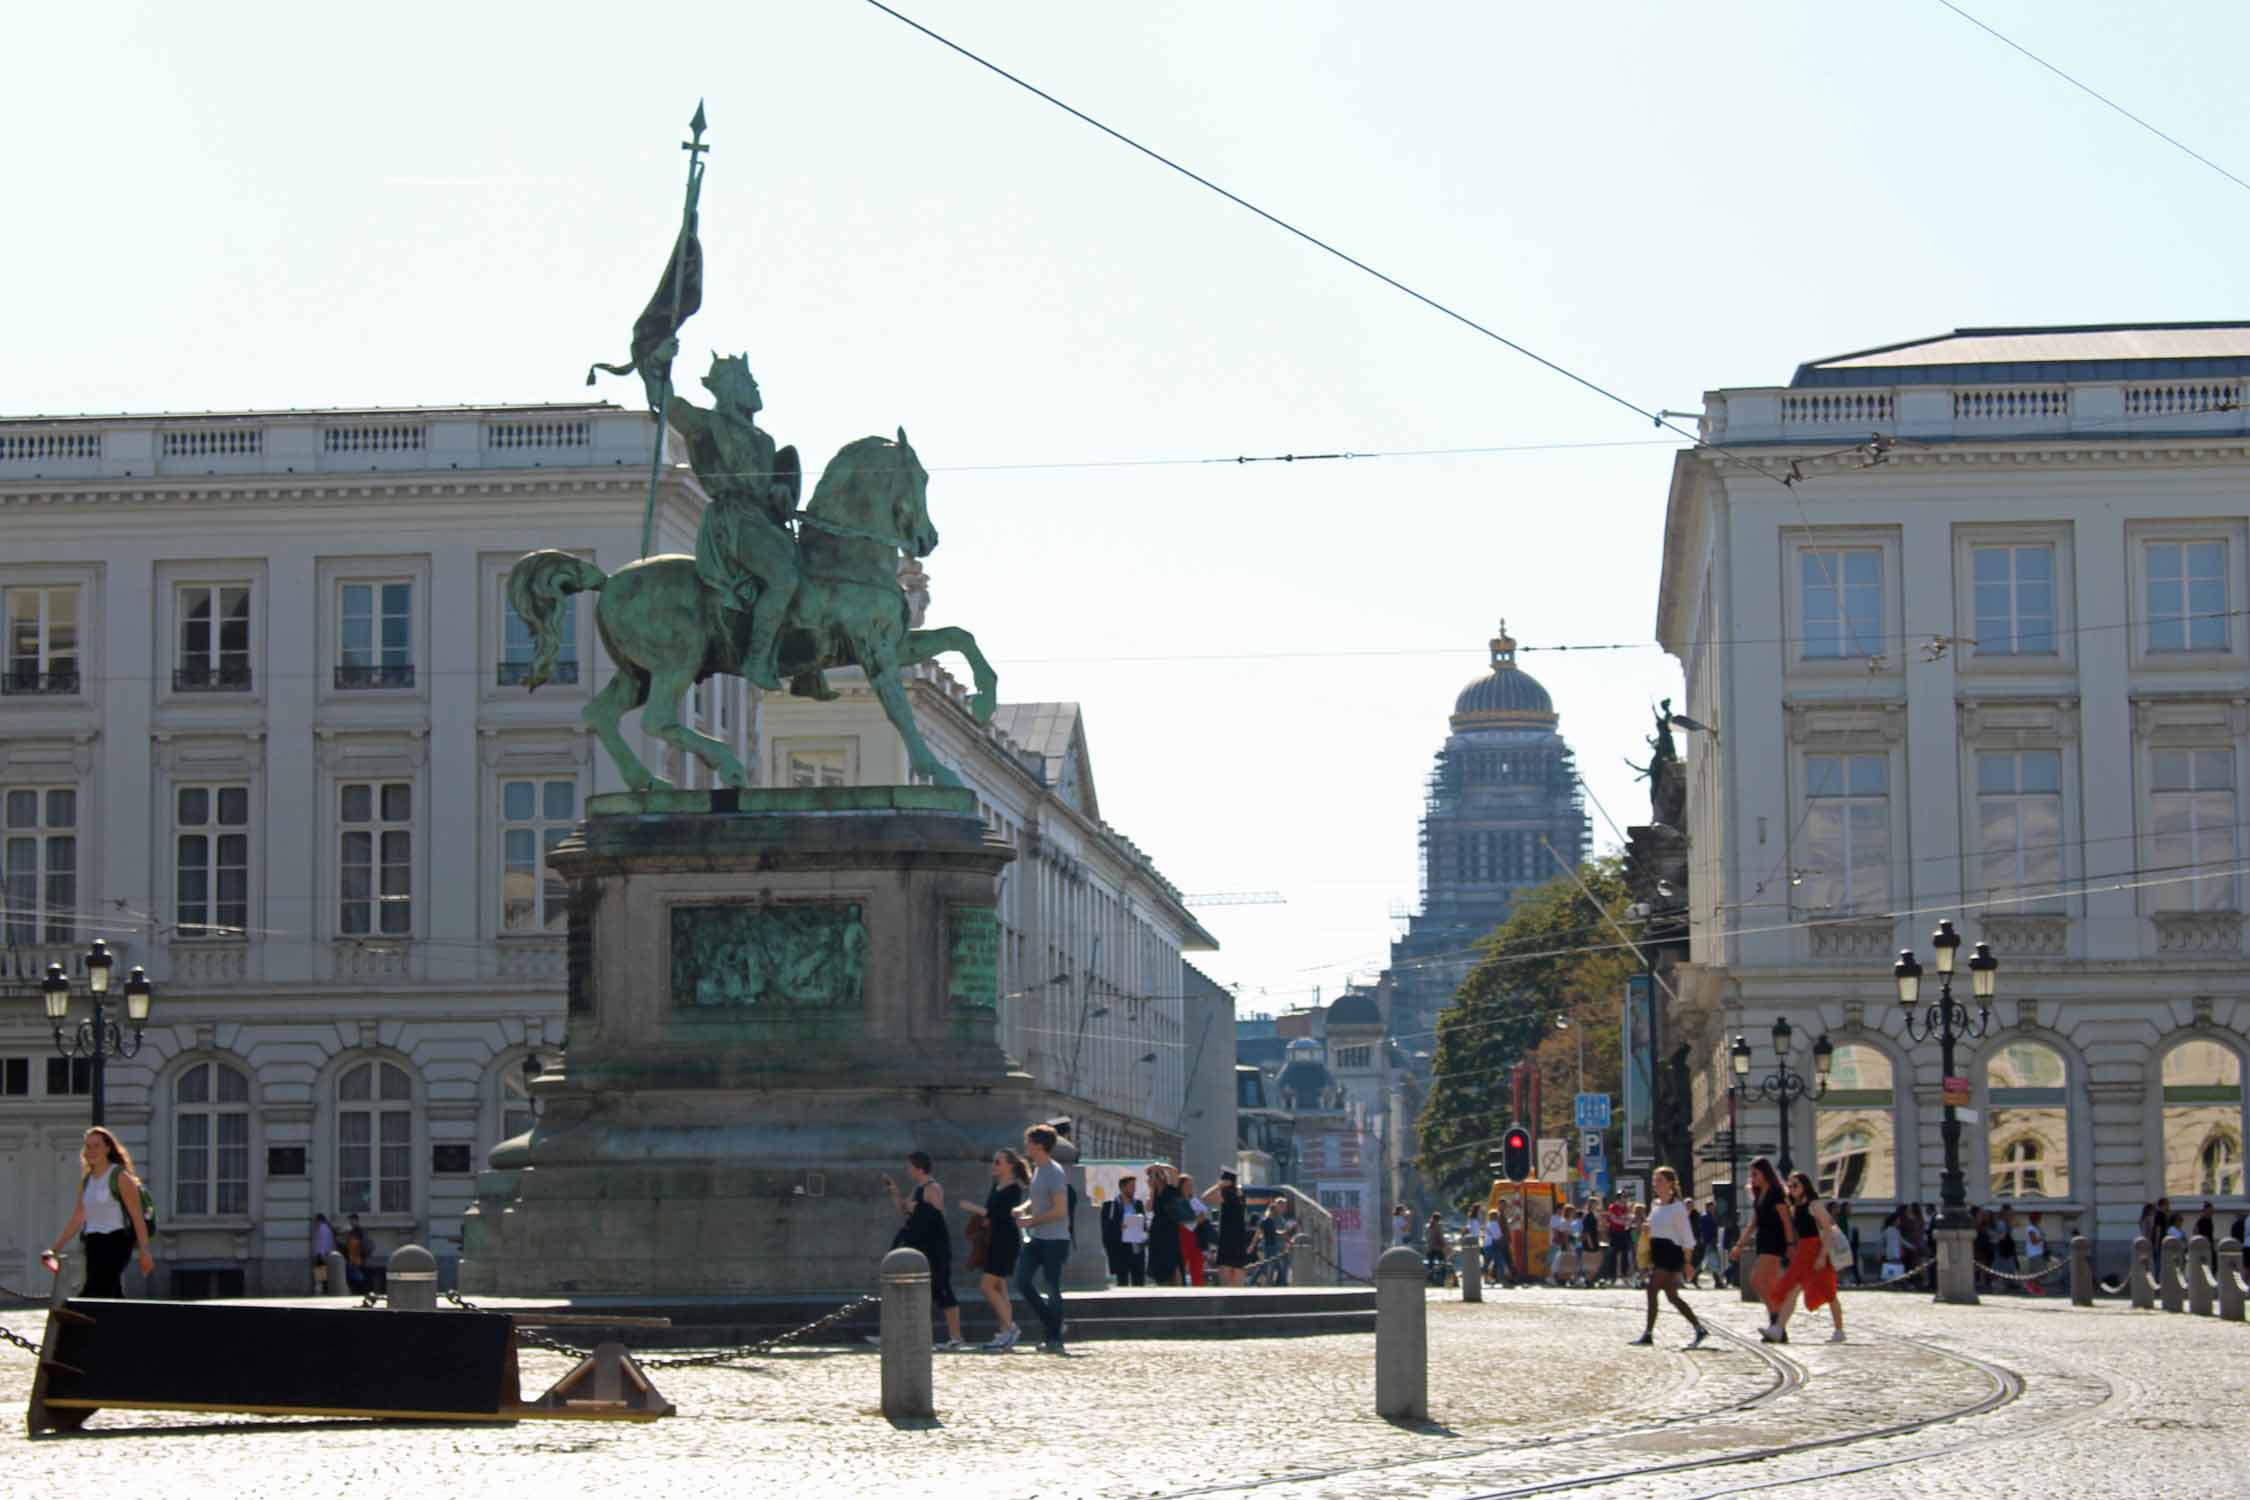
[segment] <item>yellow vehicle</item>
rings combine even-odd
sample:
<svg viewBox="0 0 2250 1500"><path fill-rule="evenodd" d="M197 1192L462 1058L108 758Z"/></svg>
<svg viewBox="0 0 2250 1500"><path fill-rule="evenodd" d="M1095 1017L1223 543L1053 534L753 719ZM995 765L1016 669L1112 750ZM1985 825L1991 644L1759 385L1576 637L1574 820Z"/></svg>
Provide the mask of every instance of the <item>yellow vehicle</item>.
<svg viewBox="0 0 2250 1500"><path fill-rule="evenodd" d="M1516 1181L1495 1178L1484 1206L1488 1216L1496 1212L1502 1215L1515 1280L1542 1279L1549 1252L1549 1225L1554 1209L1568 1200L1563 1186L1536 1180Z"/></svg>

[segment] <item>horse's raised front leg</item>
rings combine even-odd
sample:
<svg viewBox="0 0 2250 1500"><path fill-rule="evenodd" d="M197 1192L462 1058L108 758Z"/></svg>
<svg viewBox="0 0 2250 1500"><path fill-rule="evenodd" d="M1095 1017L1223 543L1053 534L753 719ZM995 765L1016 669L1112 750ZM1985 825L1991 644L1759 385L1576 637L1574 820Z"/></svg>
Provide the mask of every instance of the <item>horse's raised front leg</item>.
<svg viewBox="0 0 2250 1500"><path fill-rule="evenodd" d="M623 663L610 680L585 706L580 717L596 734L620 772L629 790L640 791L669 786L668 782L649 771L617 728L623 716L646 701L649 678L636 667Z"/></svg>
<svg viewBox="0 0 2250 1500"><path fill-rule="evenodd" d="M727 786L747 789L749 782L743 767L728 744L690 729L678 717L678 705L694 682L693 668L682 668L652 675L649 702L642 715L643 727L667 743L713 767Z"/></svg>
<svg viewBox="0 0 2250 1500"><path fill-rule="evenodd" d="M890 722L899 733L909 754L910 770L937 785L957 788L964 785L959 776L937 759L921 735L905 690L898 677L898 664L894 661L870 655L862 660L866 675Z"/></svg>
<svg viewBox="0 0 2250 1500"><path fill-rule="evenodd" d="M968 706L979 724L988 723L997 705L995 672L980 650L972 633L960 626L913 630L907 633L899 654L899 664L903 666L923 663L949 651L960 653L969 662L976 688Z"/></svg>

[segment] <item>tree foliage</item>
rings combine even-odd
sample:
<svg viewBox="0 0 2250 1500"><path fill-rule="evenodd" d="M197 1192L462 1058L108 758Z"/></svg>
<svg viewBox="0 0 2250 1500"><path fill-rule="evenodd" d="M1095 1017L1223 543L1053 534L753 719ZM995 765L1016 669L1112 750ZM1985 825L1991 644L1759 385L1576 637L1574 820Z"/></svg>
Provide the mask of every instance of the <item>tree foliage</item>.
<svg viewBox="0 0 2250 1500"><path fill-rule="evenodd" d="M1506 921L1478 943L1478 959L1439 1020L1431 1086L1418 1127L1422 1176L1438 1202L1451 1206L1482 1199L1494 1174L1488 1163L1511 1116L1511 1071L1518 1063L1531 1062L1544 1082L1543 1121L1526 1121L1538 1136L1569 1130L1582 1044L1586 1089L1617 1094L1621 1077L1620 1012L1624 984L1640 964L1617 936L1628 898L1620 859L1602 856L1583 865L1578 873L1595 898L1592 902L1576 881L1561 876L1518 896Z"/></svg>

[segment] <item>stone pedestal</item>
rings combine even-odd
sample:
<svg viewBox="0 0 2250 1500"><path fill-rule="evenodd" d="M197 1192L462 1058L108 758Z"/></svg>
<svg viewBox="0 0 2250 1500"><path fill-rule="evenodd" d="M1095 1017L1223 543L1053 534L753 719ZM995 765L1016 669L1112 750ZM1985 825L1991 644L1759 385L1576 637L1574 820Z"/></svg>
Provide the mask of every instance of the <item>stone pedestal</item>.
<svg viewBox="0 0 2250 1500"><path fill-rule="evenodd" d="M1952 1304L1972 1305L1980 1302L1976 1287L1973 1253L1974 1230L1969 1228L1940 1228L1933 1230L1937 1259L1937 1300Z"/></svg>
<svg viewBox="0 0 2250 1500"><path fill-rule="evenodd" d="M588 820L551 857L571 886L567 1043L563 1063L532 1083L542 1111L536 1129L495 1149L464 1230L464 1290L500 1294L786 1294L863 1291L900 1222L880 1177L906 1182L905 1154L926 1150L953 1203L981 1202L993 1149L1018 1143L1037 1106L1028 1076L1012 1070L996 1040L996 879L1013 852L986 834L969 791L904 787L625 795L590 799ZM951 1212L957 1283L969 1287L959 1214Z"/></svg>

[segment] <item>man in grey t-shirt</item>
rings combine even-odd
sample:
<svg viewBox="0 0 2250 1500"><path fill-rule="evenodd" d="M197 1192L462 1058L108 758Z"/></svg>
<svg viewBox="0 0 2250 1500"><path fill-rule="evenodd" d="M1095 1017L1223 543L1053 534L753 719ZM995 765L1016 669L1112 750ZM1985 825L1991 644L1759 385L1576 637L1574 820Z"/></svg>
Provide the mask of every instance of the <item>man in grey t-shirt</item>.
<svg viewBox="0 0 2250 1500"><path fill-rule="evenodd" d="M1070 1252L1069 1187L1065 1172L1052 1155L1059 1137L1044 1124L1027 1130L1023 1141L1033 1171L1025 1204L1016 1210L1027 1235L1018 1264L1016 1283L1018 1292L1037 1314L1045 1332L1041 1353L1063 1353L1062 1270ZM1044 1275L1050 1290L1044 1298L1036 1288L1035 1277Z"/></svg>

